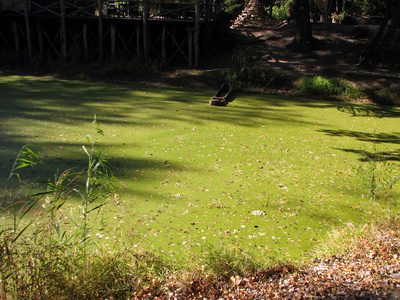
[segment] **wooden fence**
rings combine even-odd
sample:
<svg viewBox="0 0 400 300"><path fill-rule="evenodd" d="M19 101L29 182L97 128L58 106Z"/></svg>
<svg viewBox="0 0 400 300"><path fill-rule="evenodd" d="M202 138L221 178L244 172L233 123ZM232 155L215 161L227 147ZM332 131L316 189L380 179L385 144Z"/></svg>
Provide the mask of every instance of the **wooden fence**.
<svg viewBox="0 0 400 300"><path fill-rule="evenodd" d="M193 2L166 2L143 0L137 1L71 0L0 0L0 48L26 54L31 61L36 57L54 56L64 60L74 57L79 57L87 61L95 59L116 61L119 56L142 57L146 61L155 56L167 64L177 57L184 58L190 66L198 67L200 56L200 43L205 43L206 36L209 31L209 24L213 19L214 11L213 6L206 2L200 3L200 0Z"/></svg>

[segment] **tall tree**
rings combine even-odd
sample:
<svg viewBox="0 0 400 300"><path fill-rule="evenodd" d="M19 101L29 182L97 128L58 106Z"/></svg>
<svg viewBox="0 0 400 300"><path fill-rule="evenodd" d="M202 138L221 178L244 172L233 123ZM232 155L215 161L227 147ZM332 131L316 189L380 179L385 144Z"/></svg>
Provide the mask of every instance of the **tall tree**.
<svg viewBox="0 0 400 300"><path fill-rule="evenodd" d="M294 0L291 9L291 13L295 21L295 36L292 42L288 46L290 50L297 51L306 52L311 50L315 47L316 41L312 34L312 29L310 19L310 9L309 0Z"/></svg>
<svg viewBox="0 0 400 300"><path fill-rule="evenodd" d="M379 61L384 63L389 44L394 40L396 31L400 23L400 0L388 0L386 4L386 9L384 19L376 35L372 41L367 48L363 52L360 64L362 66L366 66Z"/></svg>
<svg viewBox="0 0 400 300"><path fill-rule="evenodd" d="M327 3L327 5L326 12L331 13L337 12L341 12L343 8L343 0L328 0Z"/></svg>

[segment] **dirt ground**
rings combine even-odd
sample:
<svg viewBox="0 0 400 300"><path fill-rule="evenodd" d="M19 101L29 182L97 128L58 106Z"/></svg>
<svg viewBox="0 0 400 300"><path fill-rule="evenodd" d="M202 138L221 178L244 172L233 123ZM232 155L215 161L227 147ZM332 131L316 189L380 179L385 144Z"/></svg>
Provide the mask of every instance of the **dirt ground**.
<svg viewBox="0 0 400 300"><path fill-rule="evenodd" d="M266 67L284 71L293 81L304 76L320 75L328 77L337 77L346 79L357 84L362 88L368 90L377 89L382 86L397 83L400 75L400 37L396 38L390 49L388 56L388 63L375 66L370 69L362 69L358 65L362 51L368 44L370 40L366 38L356 38L354 34L355 26L326 23L319 23L313 24L313 35L318 41L316 50L306 53L297 53L289 51L286 47L292 40L294 36L294 23L288 23L262 27L258 26L247 27L225 33L226 39L220 43L225 43L227 47L219 47L216 53L207 58L203 58L199 69L182 68L166 70L158 76L153 76L143 81L168 85L211 88L218 89L222 83L219 75L222 69L228 67L231 63L232 53L236 50L251 53L251 57L256 64L261 64ZM298 95L292 85L277 89L265 88L257 89L254 91L266 93ZM378 26L369 25L372 36L377 32Z"/></svg>
<svg viewBox="0 0 400 300"><path fill-rule="evenodd" d="M356 38L354 34L356 26L327 23L312 23L313 35L317 40L317 49L306 53L297 53L288 50L286 46L293 40L295 23L277 23L267 25L254 25L236 29L225 30L219 33L218 37L214 38L215 44L207 55L202 55L199 68L189 68L184 62L179 66L169 67L159 72L152 72L148 74L141 73L128 75L122 72L120 76L114 71L111 77L107 75L100 77L92 74L85 77L89 80L148 84L170 86L192 87L213 89L217 91L224 81L221 75L222 70L232 66L232 55L236 50L247 53L254 64L282 71L291 79L285 86L270 88L248 88L245 92L257 92L270 94L299 95L293 84L301 77L317 75L347 79L357 85L369 95L373 95L373 91L383 86L399 85L400 71L400 31L389 49L386 63L377 65L369 69L363 69L358 66L361 54L379 28L377 25L367 25L371 34L371 38ZM33 75L42 76L51 76L65 78L75 78L73 74L63 74L53 70L35 70ZM31 70L0 70L0 74L32 74ZM367 96L363 99L358 99L359 102L375 103L373 98Z"/></svg>

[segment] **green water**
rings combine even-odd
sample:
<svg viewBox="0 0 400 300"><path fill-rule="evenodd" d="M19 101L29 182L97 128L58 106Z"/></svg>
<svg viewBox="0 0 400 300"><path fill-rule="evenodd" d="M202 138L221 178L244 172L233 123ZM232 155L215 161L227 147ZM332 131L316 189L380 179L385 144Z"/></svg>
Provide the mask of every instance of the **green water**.
<svg viewBox="0 0 400 300"><path fill-rule="evenodd" d="M157 87L102 84L66 81L45 78L0 76L1 126L0 174L3 182L20 147L28 143L42 153L44 164L20 172L25 184L35 178L51 178L55 172L69 168L80 169L86 167L86 157L81 146L87 144L86 135L91 133L91 123L94 113L106 135L97 137L117 179L115 196L103 210L106 225L101 232L93 232L98 240L112 248L114 243L129 242L140 247L152 247L178 257L182 251L199 251L207 243L237 246L254 251L258 256L277 254L296 258L313 247L324 236L331 226L351 222L367 222L388 209L387 198L371 201L364 180L360 179L357 168L368 169L370 162L364 160L366 153L384 151L384 161L391 165L394 177L398 171L392 163L399 159L399 110L358 104L310 100L267 95L251 95L241 94L227 107L210 107L207 101L216 91ZM392 209L396 211L399 188L394 186ZM73 200L62 213L66 216L77 208Z"/></svg>

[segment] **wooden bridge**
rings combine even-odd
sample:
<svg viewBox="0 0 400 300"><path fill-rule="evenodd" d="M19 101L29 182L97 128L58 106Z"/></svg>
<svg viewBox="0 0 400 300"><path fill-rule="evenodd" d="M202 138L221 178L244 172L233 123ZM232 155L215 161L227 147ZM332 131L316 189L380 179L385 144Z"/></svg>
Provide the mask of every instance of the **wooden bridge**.
<svg viewBox="0 0 400 300"><path fill-rule="evenodd" d="M202 49L201 44L206 45L211 29L210 23L213 19L214 9L206 0L191 0L192 2L166 2L172 0L167 0L155 2L148 0L109 1L103 0L0 0L0 51L4 53L15 52L25 56L31 61L36 58L51 57L55 59L82 61L107 60L114 62L122 57L130 59L139 58L146 62L152 59L157 59L166 65L175 59L186 60L189 66L198 66Z"/></svg>

